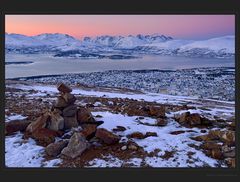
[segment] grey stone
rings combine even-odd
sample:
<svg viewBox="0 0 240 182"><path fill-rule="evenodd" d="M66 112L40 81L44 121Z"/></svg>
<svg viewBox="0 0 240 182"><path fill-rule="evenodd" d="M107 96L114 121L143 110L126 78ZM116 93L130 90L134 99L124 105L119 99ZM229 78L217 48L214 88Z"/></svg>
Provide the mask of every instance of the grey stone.
<svg viewBox="0 0 240 182"><path fill-rule="evenodd" d="M84 136L83 136L79 133L74 133L70 139L69 143L68 143L67 147L66 147L62 150L61 154L65 156L73 159L79 156L87 149L89 145L87 141Z"/></svg>
<svg viewBox="0 0 240 182"><path fill-rule="evenodd" d="M77 111L77 107L74 103L74 105L71 105L63 109L63 113L62 113L64 117L70 117L76 115Z"/></svg>

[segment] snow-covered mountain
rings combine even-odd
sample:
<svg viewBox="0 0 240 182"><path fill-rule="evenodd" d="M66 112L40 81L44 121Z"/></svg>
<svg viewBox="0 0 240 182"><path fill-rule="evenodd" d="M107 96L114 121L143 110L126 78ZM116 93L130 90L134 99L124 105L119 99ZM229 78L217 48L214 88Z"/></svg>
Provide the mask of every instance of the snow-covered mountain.
<svg viewBox="0 0 240 182"><path fill-rule="evenodd" d="M171 37L159 34L145 35L140 34L136 35L120 36L112 36L106 35L94 37L85 37L81 40L75 38L69 35L56 33L52 34L47 33L34 36L28 36L17 34L6 34L6 52L35 53L43 53L48 52L61 53L57 55L69 55L64 53L66 51L70 52L75 51L84 51L85 55L92 53L96 54L117 53L122 55L127 53L130 54L148 54L171 55L176 55L196 57L230 57L235 55L235 36L226 36L214 38L206 40L197 41L191 40L186 40L174 39Z"/></svg>
<svg viewBox="0 0 240 182"><path fill-rule="evenodd" d="M179 51L178 52L179 54L190 55L204 55L202 54L209 55L215 55L221 57L228 55L234 54L235 52L235 36L224 36L222 37L214 38L206 40L200 41L195 41L191 43L184 45L181 46Z"/></svg>

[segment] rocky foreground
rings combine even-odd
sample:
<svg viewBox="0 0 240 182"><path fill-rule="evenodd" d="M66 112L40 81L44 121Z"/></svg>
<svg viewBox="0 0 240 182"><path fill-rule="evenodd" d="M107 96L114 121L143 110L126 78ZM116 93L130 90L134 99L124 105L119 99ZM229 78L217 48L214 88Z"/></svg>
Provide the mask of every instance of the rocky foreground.
<svg viewBox="0 0 240 182"><path fill-rule="evenodd" d="M42 85L34 86L30 82L20 81L6 81L5 131L5 159L7 167L235 167L235 129L234 104L228 102L212 101L201 101L192 99L173 97L169 96L167 102L162 100L161 95L145 97L133 91L127 90L89 90L80 86L71 88L62 83L57 86Z"/></svg>

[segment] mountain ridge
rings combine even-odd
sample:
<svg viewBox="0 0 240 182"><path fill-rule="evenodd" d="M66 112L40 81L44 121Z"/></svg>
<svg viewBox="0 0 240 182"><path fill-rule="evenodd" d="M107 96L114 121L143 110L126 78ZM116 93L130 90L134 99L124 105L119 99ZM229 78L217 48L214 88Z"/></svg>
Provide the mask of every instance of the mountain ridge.
<svg viewBox="0 0 240 182"><path fill-rule="evenodd" d="M10 33L12 34L5 33L6 46L5 48L7 53L15 52L20 53L39 53L52 52L56 53L75 50L82 51L89 53L100 53L115 52L126 53L122 51L128 51L128 53L137 54L147 54L170 55L181 55L189 57L217 57L215 58L224 57L231 57L235 55L235 36L231 35L216 37L204 40L193 40L175 39L169 36L160 34L143 35L143 34L120 36L105 35L93 37L85 37L81 39L74 38L73 36L67 34L55 33L45 33L32 36L28 36L20 34Z"/></svg>

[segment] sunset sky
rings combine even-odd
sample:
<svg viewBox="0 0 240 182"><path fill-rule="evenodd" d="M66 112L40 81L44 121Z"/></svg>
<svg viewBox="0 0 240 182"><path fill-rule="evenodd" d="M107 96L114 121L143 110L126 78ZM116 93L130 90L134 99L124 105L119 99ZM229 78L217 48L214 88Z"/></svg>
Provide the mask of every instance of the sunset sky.
<svg viewBox="0 0 240 182"><path fill-rule="evenodd" d="M111 35L125 35L150 34L157 33L171 36L175 38L194 39L205 39L219 36L230 35L235 35L235 19L234 15L6 15L5 24L5 31L8 33L15 33L27 35L35 35L43 33L65 33L80 39L86 36Z"/></svg>

